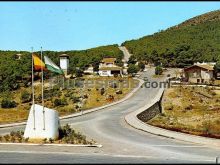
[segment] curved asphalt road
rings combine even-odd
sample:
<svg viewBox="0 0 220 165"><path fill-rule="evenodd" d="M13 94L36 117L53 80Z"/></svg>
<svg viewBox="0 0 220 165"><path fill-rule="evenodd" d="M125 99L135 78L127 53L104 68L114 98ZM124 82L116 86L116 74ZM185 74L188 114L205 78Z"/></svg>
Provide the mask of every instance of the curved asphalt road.
<svg viewBox="0 0 220 165"><path fill-rule="evenodd" d="M129 113L136 110L146 104L146 102L153 98L156 94L159 88L140 88L136 94L129 99L120 104L78 117L62 120L61 124L69 123L74 129L83 133L90 139L93 139L104 146L102 148L84 147L71 147L39 146L24 146L4 145L0 145L0 163L215 163L216 156L220 155L220 149L202 145L180 141L150 134L130 127L124 120L124 116ZM8 133L12 130L24 129L23 125L18 127L0 129L0 134ZM149 81L153 80L150 76L154 70L150 69L141 76L142 78L148 75Z"/></svg>

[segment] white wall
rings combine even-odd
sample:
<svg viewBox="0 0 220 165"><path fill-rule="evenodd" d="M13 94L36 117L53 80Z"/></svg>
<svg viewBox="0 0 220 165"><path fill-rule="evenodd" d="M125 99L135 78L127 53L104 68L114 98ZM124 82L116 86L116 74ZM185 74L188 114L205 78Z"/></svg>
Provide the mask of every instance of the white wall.
<svg viewBox="0 0 220 165"><path fill-rule="evenodd" d="M58 129L60 124L59 121L58 112L54 110L46 108L46 107L44 108L45 112L45 131L44 128L43 108L41 105L35 104L35 130L34 127L34 116L33 105L32 105L29 115L24 134L25 139L26 138L28 137L34 139L41 139L48 138L57 139L59 135Z"/></svg>
<svg viewBox="0 0 220 165"><path fill-rule="evenodd" d="M211 71L205 71L201 70L201 78L204 79L209 79L213 78L213 72Z"/></svg>
<svg viewBox="0 0 220 165"><path fill-rule="evenodd" d="M102 71L103 70L100 71L99 69L99 75L102 76L114 76L112 75L110 70Z"/></svg>
<svg viewBox="0 0 220 165"><path fill-rule="evenodd" d="M69 60L66 58L60 58L60 68L66 70L68 69L69 65Z"/></svg>

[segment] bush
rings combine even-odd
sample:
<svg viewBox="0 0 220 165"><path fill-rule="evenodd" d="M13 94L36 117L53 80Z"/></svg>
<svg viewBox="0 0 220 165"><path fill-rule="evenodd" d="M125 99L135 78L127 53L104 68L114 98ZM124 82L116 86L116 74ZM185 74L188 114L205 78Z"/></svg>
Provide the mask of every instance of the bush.
<svg viewBox="0 0 220 165"><path fill-rule="evenodd" d="M67 100L64 98L60 99L55 99L54 102L54 106L63 106L68 105Z"/></svg>
<svg viewBox="0 0 220 165"><path fill-rule="evenodd" d="M161 75L163 71L161 66L157 66L155 69L155 75Z"/></svg>
<svg viewBox="0 0 220 165"><path fill-rule="evenodd" d="M77 77L82 77L83 73L84 72L80 69L77 69L75 75Z"/></svg>
<svg viewBox="0 0 220 165"><path fill-rule="evenodd" d="M1 103L1 107L4 108L13 108L17 106L17 103L14 101L9 100L7 99L3 99Z"/></svg>
<svg viewBox="0 0 220 165"><path fill-rule="evenodd" d="M128 73L131 74L139 72L138 71L138 66L134 65L135 64L130 64L127 70Z"/></svg>
<svg viewBox="0 0 220 165"><path fill-rule="evenodd" d="M41 141L44 143L48 142L47 141L47 138L45 138Z"/></svg>
<svg viewBox="0 0 220 165"><path fill-rule="evenodd" d="M101 88L100 93L102 96L105 92L105 89L103 88Z"/></svg>
<svg viewBox="0 0 220 165"><path fill-rule="evenodd" d="M187 106L186 105L185 110L192 110L193 106L191 105Z"/></svg>
<svg viewBox="0 0 220 165"><path fill-rule="evenodd" d="M76 103L80 101L79 98L79 97L72 96L71 99L73 102L74 103Z"/></svg>
<svg viewBox="0 0 220 165"><path fill-rule="evenodd" d="M21 98L20 98L22 103L26 103L31 101L31 94L27 91L26 90L21 93Z"/></svg>
<svg viewBox="0 0 220 165"><path fill-rule="evenodd" d="M117 89L116 94L122 94L122 90L118 90Z"/></svg>
<svg viewBox="0 0 220 165"><path fill-rule="evenodd" d="M86 94L82 96L84 97L82 98L87 99L88 97L88 95Z"/></svg>
<svg viewBox="0 0 220 165"><path fill-rule="evenodd" d="M54 143L54 139L50 138L49 139L49 143Z"/></svg>
<svg viewBox="0 0 220 165"><path fill-rule="evenodd" d="M145 68L145 64L143 62L139 62L138 65L139 69L143 71Z"/></svg>
<svg viewBox="0 0 220 165"><path fill-rule="evenodd" d="M173 108L174 108L172 104L171 103L167 105L166 105L164 109L167 110L173 110Z"/></svg>

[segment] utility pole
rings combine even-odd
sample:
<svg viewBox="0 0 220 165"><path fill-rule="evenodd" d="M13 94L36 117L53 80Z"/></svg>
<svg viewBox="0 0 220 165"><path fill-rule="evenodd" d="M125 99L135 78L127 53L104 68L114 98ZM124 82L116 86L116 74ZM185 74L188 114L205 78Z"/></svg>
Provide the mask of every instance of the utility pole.
<svg viewBox="0 0 220 165"><path fill-rule="evenodd" d="M36 129L35 122L35 108L34 93L34 66L33 51L33 47L31 47L31 50L32 54L31 52L32 56L32 99L33 113L34 124L33 129L35 130Z"/></svg>

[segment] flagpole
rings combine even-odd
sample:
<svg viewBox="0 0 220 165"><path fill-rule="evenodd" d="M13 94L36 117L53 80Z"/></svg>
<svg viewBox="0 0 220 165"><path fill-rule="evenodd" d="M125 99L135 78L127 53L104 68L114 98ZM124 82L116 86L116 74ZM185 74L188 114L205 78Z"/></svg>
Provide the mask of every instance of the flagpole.
<svg viewBox="0 0 220 165"><path fill-rule="evenodd" d="M31 52L32 56L32 98L33 112L34 125L34 129L33 127L34 131L36 129L35 124L35 108L34 93L34 67L33 52L33 47L31 47L31 50L32 54Z"/></svg>
<svg viewBox="0 0 220 165"><path fill-rule="evenodd" d="M42 46L41 48L41 64L42 78L42 100L43 114L43 130L45 130L45 116L44 103L44 92L43 94L44 86L43 78L44 74L43 69L43 64L42 59L43 61L42 52Z"/></svg>

